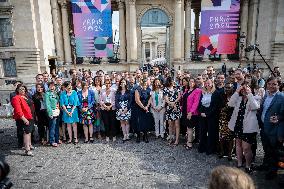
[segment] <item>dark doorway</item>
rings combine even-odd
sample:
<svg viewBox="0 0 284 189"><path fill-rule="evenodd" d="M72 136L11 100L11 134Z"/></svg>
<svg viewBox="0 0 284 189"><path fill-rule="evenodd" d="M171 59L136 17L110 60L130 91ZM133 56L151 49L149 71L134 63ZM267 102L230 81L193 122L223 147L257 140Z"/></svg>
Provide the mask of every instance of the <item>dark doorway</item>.
<svg viewBox="0 0 284 189"><path fill-rule="evenodd" d="M49 62L50 73L51 73L55 72L55 74L57 70L56 69L56 63L55 65L56 61L55 59L50 59L48 60ZM53 70L54 70L54 71L53 72Z"/></svg>

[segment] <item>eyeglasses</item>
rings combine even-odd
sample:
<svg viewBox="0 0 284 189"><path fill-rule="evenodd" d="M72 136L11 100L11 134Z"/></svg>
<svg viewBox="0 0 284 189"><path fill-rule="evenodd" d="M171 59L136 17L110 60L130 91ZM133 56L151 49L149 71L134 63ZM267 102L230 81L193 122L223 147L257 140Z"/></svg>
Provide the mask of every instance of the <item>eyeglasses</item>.
<svg viewBox="0 0 284 189"><path fill-rule="evenodd" d="M24 88L19 88L20 91L26 91L26 89Z"/></svg>

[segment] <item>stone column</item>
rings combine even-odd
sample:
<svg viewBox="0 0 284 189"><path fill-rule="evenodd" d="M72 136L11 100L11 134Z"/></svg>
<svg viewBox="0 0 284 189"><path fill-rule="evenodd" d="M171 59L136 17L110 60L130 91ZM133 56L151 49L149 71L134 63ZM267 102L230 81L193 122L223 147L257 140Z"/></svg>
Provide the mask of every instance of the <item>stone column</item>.
<svg viewBox="0 0 284 189"><path fill-rule="evenodd" d="M155 42L155 59L158 58L158 42Z"/></svg>
<svg viewBox="0 0 284 189"><path fill-rule="evenodd" d="M244 58L246 54L244 50L247 46L247 39L248 31L247 33L248 27L248 14L249 4L249 0L244 0L242 1L241 14L241 34L247 35L246 36L246 38L242 39L243 41L244 46L243 51L244 52L240 52L242 51L241 46L239 50L240 54L240 59L243 60L244 60Z"/></svg>
<svg viewBox="0 0 284 189"><path fill-rule="evenodd" d="M195 16L194 28L195 36L195 51L198 51L199 33L199 22L200 10L196 9L194 10Z"/></svg>
<svg viewBox="0 0 284 189"><path fill-rule="evenodd" d="M56 49L57 60L59 61L63 61L64 59L64 55L62 43L62 36L60 32L59 19L59 13L58 15L59 8L57 0L51 0L51 5L52 19L53 27L54 37Z"/></svg>
<svg viewBox="0 0 284 189"><path fill-rule="evenodd" d="M119 0L119 29L119 33L120 49L119 47L120 53L120 62L125 62L126 60L126 36L125 19L125 6L123 1L121 0Z"/></svg>
<svg viewBox="0 0 284 189"><path fill-rule="evenodd" d="M186 61L190 61L191 55L191 0L186 0L185 15L185 59Z"/></svg>
<svg viewBox="0 0 284 189"><path fill-rule="evenodd" d="M129 6L129 21L130 39L129 37L130 43L130 61L133 62L137 63L137 32L136 15L136 10L135 3L136 5L136 0L128 0Z"/></svg>
<svg viewBox="0 0 284 189"><path fill-rule="evenodd" d="M258 2L260 0L251 0L250 3L251 8L249 16L249 19L251 19L250 23L249 21L250 29L250 35L247 37L249 37L247 41L247 45L252 45L256 43L256 34L255 36L256 32L257 28L256 28L257 26L256 25L258 13L257 14ZM252 60L253 58L254 51L251 51L249 54L249 59ZM256 54L257 56L257 53Z"/></svg>
<svg viewBox="0 0 284 189"><path fill-rule="evenodd" d="M182 0L175 0L175 13L174 30L174 61L178 63L182 62L181 61L182 56L181 51L182 53L181 46L181 38L182 40L181 31L181 19L182 13L181 15L182 9Z"/></svg>
<svg viewBox="0 0 284 189"><path fill-rule="evenodd" d="M153 49L152 42L150 42L150 62L153 58Z"/></svg>
<svg viewBox="0 0 284 189"><path fill-rule="evenodd" d="M70 39L70 35L69 33L70 31L68 17L67 4L66 0L62 0L64 1L61 1L61 9L62 17L63 35L64 45L65 59L65 63L72 63L71 48Z"/></svg>
<svg viewBox="0 0 284 189"><path fill-rule="evenodd" d="M142 42L142 57L143 65L146 61L146 53L145 55L146 51L146 46L145 42Z"/></svg>

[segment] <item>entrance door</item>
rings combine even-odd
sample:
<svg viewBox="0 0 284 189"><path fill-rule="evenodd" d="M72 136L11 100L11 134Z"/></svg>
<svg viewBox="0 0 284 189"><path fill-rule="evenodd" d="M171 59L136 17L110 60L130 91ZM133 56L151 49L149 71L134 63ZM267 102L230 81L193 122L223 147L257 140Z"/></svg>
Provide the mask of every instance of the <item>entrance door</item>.
<svg viewBox="0 0 284 189"><path fill-rule="evenodd" d="M170 59L170 37L169 32L170 28L169 21L169 17L163 9L153 8L144 13L143 17L142 15L140 26L141 26L141 64L146 63L144 62L149 61L153 64L167 64L169 67Z"/></svg>
<svg viewBox="0 0 284 189"><path fill-rule="evenodd" d="M48 62L49 60L49 64L50 72L51 74L55 74L57 70L56 69L55 59L49 59Z"/></svg>

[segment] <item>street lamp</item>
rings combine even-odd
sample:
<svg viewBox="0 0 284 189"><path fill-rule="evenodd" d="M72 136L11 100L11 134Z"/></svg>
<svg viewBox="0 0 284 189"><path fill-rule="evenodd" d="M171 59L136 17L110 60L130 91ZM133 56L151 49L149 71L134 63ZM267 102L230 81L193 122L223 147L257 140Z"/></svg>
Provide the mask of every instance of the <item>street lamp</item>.
<svg viewBox="0 0 284 189"><path fill-rule="evenodd" d="M244 59L243 55L244 56L243 52L244 54L244 50L246 38L245 32L242 32L240 36L240 46L241 50L240 53L240 66L239 64L240 68L242 66L242 62Z"/></svg>
<svg viewBox="0 0 284 189"><path fill-rule="evenodd" d="M70 40L72 48L74 60L73 59L74 63L74 68L76 68L76 41L75 36L72 30L70 30Z"/></svg>

